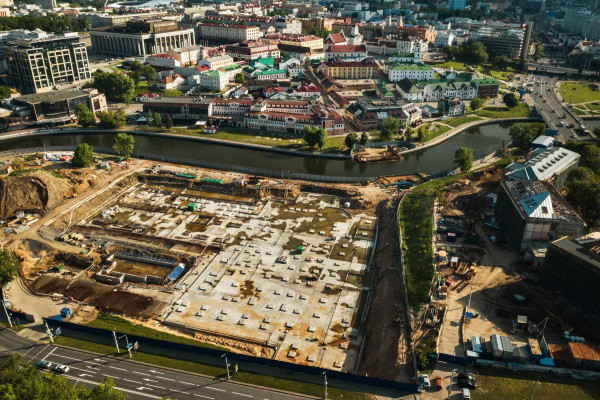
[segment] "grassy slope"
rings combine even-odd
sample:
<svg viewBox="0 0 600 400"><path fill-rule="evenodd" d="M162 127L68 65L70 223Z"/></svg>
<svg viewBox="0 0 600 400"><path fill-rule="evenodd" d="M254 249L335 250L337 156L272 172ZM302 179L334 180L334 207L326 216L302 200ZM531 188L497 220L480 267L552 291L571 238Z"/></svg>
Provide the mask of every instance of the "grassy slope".
<svg viewBox="0 0 600 400"><path fill-rule="evenodd" d="M457 127L464 124L476 121L482 120L482 118L477 116L462 116L458 117L451 117L449 118L445 121L441 121L441 122L452 126L453 127Z"/></svg>
<svg viewBox="0 0 600 400"><path fill-rule="evenodd" d="M529 116L529 106L525 103L519 103L517 106L511 109L507 107L485 107L481 109L476 111L476 114L483 117L492 118L524 118Z"/></svg>
<svg viewBox="0 0 600 400"><path fill-rule="evenodd" d="M600 91L594 91L590 89L588 84L572 83L563 83L560 87L560 92L562 97L565 102L575 104L593 101L600 100Z"/></svg>

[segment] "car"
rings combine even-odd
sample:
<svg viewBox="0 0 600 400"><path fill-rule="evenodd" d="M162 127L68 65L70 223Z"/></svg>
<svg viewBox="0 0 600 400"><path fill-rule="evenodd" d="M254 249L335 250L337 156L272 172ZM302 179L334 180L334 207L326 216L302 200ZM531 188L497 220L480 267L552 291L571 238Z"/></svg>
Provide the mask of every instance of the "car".
<svg viewBox="0 0 600 400"><path fill-rule="evenodd" d="M578 139L578 136L576 134L572 134L570 137L574 139Z"/></svg>
<svg viewBox="0 0 600 400"><path fill-rule="evenodd" d="M38 368L45 369L50 369L52 365L52 363L48 361L42 360L38 362L37 361L36 365Z"/></svg>
<svg viewBox="0 0 600 400"><path fill-rule="evenodd" d="M434 385L437 390L441 390L443 387L443 380L441 376L436 376L434 379Z"/></svg>
<svg viewBox="0 0 600 400"><path fill-rule="evenodd" d="M56 366L55 366L53 370L54 371L58 373L66 373L68 372L70 368L68 366L61 364Z"/></svg>
<svg viewBox="0 0 600 400"><path fill-rule="evenodd" d="M575 124L572 123L567 126L570 128L575 128Z"/></svg>
<svg viewBox="0 0 600 400"><path fill-rule="evenodd" d="M473 374L469 373L458 373L457 375L457 379L475 379L475 376Z"/></svg>
<svg viewBox="0 0 600 400"><path fill-rule="evenodd" d="M425 388L430 388L431 386L430 380L428 375L427 374L423 374L419 376L419 378L421 385Z"/></svg>
<svg viewBox="0 0 600 400"><path fill-rule="evenodd" d="M466 378L460 379L459 377L458 382L458 386L462 388L465 388L472 389L476 388L476 383L475 379L470 378Z"/></svg>
<svg viewBox="0 0 600 400"><path fill-rule="evenodd" d="M557 112L553 109L552 108L551 113L555 113Z"/></svg>

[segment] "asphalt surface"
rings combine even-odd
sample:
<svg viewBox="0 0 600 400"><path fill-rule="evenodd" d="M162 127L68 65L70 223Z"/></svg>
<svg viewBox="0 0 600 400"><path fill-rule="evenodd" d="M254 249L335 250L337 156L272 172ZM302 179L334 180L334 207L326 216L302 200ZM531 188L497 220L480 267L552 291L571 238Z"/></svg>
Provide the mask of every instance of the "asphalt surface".
<svg viewBox="0 0 600 400"><path fill-rule="evenodd" d="M114 358L57 346L33 342L4 329L0 329L0 357L13 353L21 354L28 363L34 364L42 360L50 361L53 367L59 364L63 364L69 367L69 371L62 375L71 382L92 387L96 386L108 377L112 378L117 389L127 394L129 399L157 399L166 396L180 400L196 399L219 400L246 400L250 399L271 400L294 400L311 398L306 396L289 394L227 381L226 376L221 379L188 374ZM55 373L53 370L39 370L44 373Z"/></svg>

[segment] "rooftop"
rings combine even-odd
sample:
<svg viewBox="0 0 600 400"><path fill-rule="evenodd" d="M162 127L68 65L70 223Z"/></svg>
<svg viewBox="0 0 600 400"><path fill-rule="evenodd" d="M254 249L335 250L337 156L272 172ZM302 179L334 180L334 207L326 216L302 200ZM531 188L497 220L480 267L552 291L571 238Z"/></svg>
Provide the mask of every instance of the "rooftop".
<svg viewBox="0 0 600 400"><path fill-rule="evenodd" d="M388 68L391 70L411 70L430 71L434 71L433 68L428 65L424 64L404 64L395 62L390 64L389 63Z"/></svg>
<svg viewBox="0 0 600 400"><path fill-rule="evenodd" d="M533 151L534 156L524 163L514 163L509 166L507 176L509 180L549 180L575 163L579 161L580 155L567 149L560 147L556 147L548 149L542 148Z"/></svg>
<svg viewBox="0 0 600 400"><path fill-rule="evenodd" d="M63 101L69 99L76 98L89 95L88 92L73 90L63 90L61 91L54 91L42 93L23 95L14 99L16 100L26 102L32 104L36 104L44 102L52 102Z"/></svg>
<svg viewBox="0 0 600 400"><path fill-rule="evenodd" d="M327 50L328 53L349 53L353 52L355 53L359 52L366 53L367 51L365 46L363 45L331 45Z"/></svg>
<svg viewBox="0 0 600 400"><path fill-rule="evenodd" d="M600 362L600 350L594 345L587 343L580 343L568 342L569 348L575 359L584 360L589 360L591 361Z"/></svg>

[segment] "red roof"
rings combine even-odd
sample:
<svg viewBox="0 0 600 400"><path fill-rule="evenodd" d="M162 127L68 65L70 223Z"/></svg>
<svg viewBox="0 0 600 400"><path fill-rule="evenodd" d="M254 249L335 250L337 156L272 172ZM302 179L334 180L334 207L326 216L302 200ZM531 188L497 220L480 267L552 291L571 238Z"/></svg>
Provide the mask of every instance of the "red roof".
<svg viewBox="0 0 600 400"><path fill-rule="evenodd" d="M310 85L305 85L298 88L297 92L318 93L320 93L320 88L317 86L313 84Z"/></svg>
<svg viewBox="0 0 600 400"><path fill-rule="evenodd" d="M210 67L206 65L200 65L202 66L197 66L196 69L200 72L204 72L211 69L210 68Z"/></svg>
<svg viewBox="0 0 600 400"><path fill-rule="evenodd" d="M272 93L281 92L285 92L285 89L282 87L268 87L265 91L265 93Z"/></svg>
<svg viewBox="0 0 600 400"><path fill-rule="evenodd" d="M345 37L342 34L338 33L333 33L335 34L330 34L328 37L329 40L330 38L330 42L337 43L341 43L346 41Z"/></svg>
<svg viewBox="0 0 600 400"><path fill-rule="evenodd" d="M327 52L332 53L340 52L341 53L362 52L366 52L367 51L365 46L363 45L332 45L327 51Z"/></svg>

